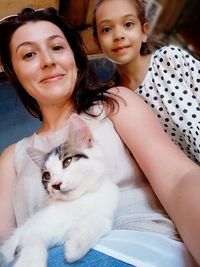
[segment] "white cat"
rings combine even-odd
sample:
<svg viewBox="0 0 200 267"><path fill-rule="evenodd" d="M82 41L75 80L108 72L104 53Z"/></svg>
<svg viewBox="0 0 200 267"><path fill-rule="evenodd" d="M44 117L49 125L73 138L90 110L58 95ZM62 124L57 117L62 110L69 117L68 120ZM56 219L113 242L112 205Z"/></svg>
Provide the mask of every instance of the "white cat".
<svg viewBox="0 0 200 267"><path fill-rule="evenodd" d="M15 230L13 234L4 244L0 249L1 255L0 266L4 266L9 262L14 260L14 267L43 267L47 266L47 249L56 245L61 244L65 244L65 257L68 262L73 262L84 256L97 242L100 238L108 233L112 227L115 212L117 208L119 199L119 188L106 175L104 160L102 157L101 150L93 139L88 125L80 116L73 114L69 121L69 137L67 142L55 148L47 154L32 148L27 151L36 164L40 167L42 175L42 182L49 196L49 202L47 206L41 209L21 226Z"/></svg>

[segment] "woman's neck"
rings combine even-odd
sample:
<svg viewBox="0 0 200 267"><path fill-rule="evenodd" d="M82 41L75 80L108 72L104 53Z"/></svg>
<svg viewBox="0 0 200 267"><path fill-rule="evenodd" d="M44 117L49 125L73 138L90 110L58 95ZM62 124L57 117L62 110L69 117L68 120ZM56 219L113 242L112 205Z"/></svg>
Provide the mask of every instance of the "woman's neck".
<svg viewBox="0 0 200 267"><path fill-rule="evenodd" d="M137 61L133 61L127 64L123 65L117 65L116 68L120 77L121 85L129 88L135 91L143 81L145 78L147 74L151 58L151 55L146 55L148 56L140 56L138 60Z"/></svg>
<svg viewBox="0 0 200 267"><path fill-rule="evenodd" d="M46 107L42 107L41 109L43 116L43 120L42 127L39 129L38 134L40 135L44 135L48 133L54 132L58 130L63 128L66 124L67 121L70 116L74 111L75 110L72 104L67 103L67 104L59 106L60 105L53 105Z"/></svg>

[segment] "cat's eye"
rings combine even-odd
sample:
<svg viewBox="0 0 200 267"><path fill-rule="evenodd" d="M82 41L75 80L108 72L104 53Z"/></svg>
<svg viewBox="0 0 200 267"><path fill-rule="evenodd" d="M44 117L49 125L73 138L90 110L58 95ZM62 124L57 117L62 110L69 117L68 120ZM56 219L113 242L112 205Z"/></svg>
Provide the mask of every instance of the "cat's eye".
<svg viewBox="0 0 200 267"><path fill-rule="evenodd" d="M68 157L64 159L63 162L63 168L67 168L70 164L72 160L72 157Z"/></svg>
<svg viewBox="0 0 200 267"><path fill-rule="evenodd" d="M42 178L43 181L48 181L52 178L51 177L50 173L46 171L46 172L43 173Z"/></svg>

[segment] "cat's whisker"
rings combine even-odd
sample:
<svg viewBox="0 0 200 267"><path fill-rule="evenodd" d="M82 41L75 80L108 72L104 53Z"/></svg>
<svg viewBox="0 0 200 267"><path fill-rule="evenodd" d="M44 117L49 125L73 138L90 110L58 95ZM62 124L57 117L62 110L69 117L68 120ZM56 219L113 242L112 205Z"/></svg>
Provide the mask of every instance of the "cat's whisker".
<svg viewBox="0 0 200 267"><path fill-rule="evenodd" d="M50 197L46 197L48 198L45 198L43 202L43 206L47 206L48 202L49 204Z"/></svg>

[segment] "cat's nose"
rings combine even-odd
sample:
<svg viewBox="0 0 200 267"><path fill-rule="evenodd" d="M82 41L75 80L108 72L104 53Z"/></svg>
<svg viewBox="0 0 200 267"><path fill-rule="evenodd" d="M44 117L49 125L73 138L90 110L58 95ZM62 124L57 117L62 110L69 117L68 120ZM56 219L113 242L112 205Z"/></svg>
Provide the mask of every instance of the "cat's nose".
<svg viewBox="0 0 200 267"><path fill-rule="evenodd" d="M58 183L52 184L52 187L56 190L60 190L61 184L63 183L59 182Z"/></svg>

